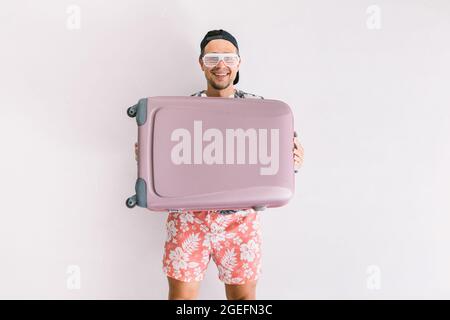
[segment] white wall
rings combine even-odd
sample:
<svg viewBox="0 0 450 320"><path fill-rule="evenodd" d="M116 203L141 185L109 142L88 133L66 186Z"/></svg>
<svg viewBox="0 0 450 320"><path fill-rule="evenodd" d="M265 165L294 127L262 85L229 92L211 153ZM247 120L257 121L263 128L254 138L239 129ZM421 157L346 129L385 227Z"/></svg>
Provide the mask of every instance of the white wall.
<svg viewBox="0 0 450 320"><path fill-rule="evenodd" d="M206 86L197 62L200 40L209 29L224 28L237 37L244 60L239 88L290 104L294 110L296 123L305 151L305 164L296 178L297 194L288 206L263 212L263 275L258 286L258 297L267 299L354 298L450 298L450 168L450 93L448 89L450 69L450 2L445 0L247 1L87 1L19 1L0 3L0 142L2 147L0 173L0 298L113 298L166 299L167 283L161 269L166 215L137 208L129 211L123 202L133 192L136 170L133 149L137 131L135 123L126 116L125 109L142 97L156 95L187 95ZM212 261L202 286L201 299L223 299L223 285L219 282L215 265ZM77 272L71 275L71 264L80 270L81 288L70 287ZM81 27L76 30L76 17L70 5L79 6ZM377 9L382 16L377 25Z"/></svg>

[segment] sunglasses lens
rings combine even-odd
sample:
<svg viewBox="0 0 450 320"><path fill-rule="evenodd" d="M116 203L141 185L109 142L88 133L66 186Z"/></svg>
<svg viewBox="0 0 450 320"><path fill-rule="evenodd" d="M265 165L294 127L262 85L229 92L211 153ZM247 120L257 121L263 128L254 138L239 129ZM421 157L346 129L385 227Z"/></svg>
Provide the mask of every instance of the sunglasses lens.
<svg viewBox="0 0 450 320"><path fill-rule="evenodd" d="M238 65L239 60L238 56L227 56L223 58L225 59L224 60L225 64L229 66L230 67L234 67Z"/></svg>
<svg viewBox="0 0 450 320"><path fill-rule="evenodd" d="M209 56L205 56L203 60L205 65L205 66L210 67L214 67L219 62L219 58L220 57L211 55Z"/></svg>

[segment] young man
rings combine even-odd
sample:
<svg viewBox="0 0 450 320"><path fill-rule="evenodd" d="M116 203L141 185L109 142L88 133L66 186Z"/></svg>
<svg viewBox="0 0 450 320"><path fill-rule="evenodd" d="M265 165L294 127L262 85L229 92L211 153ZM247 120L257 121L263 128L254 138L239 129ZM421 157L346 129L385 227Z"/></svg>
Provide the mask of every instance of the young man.
<svg viewBox="0 0 450 320"><path fill-rule="evenodd" d="M225 283L226 295L228 299L255 299L257 280L261 272L261 234L259 226L259 217L253 209L241 210L204 210L169 212L166 225L167 229L167 236L163 261L163 270L169 281L169 299L197 299L200 285L211 257L219 269L219 279ZM200 45L201 51L199 59L200 66L205 75L207 82L207 89L193 94L192 96L263 99L263 97L237 90L234 86L239 80L239 71L240 61L238 44L235 38L229 33L223 30L213 30L206 34ZM294 137L294 168L299 168L303 160L303 149L297 139Z"/></svg>

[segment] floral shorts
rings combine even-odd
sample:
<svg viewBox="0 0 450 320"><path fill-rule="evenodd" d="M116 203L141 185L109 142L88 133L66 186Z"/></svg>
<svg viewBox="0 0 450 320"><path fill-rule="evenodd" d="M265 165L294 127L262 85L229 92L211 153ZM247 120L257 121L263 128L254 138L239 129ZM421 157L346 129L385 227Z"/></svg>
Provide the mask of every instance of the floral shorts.
<svg viewBox="0 0 450 320"><path fill-rule="evenodd" d="M217 266L220 280L227 284L242 284L251 280L257 280L261 272L261 255L260 251L261 237L258 214L252 209L248 209L229 214L222 214L214 210L189 211L177 212L169 212L166 225L167 229L167 236L163 261L163 271L167 276L184 282L201 281L204 275L211 257Z"/></svg>

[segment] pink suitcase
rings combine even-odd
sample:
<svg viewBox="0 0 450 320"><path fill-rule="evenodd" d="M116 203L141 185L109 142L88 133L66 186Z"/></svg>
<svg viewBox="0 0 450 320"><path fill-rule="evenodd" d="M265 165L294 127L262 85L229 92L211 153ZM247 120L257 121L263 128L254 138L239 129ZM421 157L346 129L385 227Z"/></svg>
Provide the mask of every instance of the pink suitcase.
<svg viewBox="0 0 450 320"><path fill-rule="evenodd" d="M146 97L127 110L129 117L135 117L138 125L138 176L135 186L136 194L126 199L126 204L130 209L136 205L156 211L215 209L232 210L250 208L260 211L268 207L278 207L287 204L294 194L293 132L293 115L288 105L278 100L258 99L239 99L204 97Z"/></svg>

